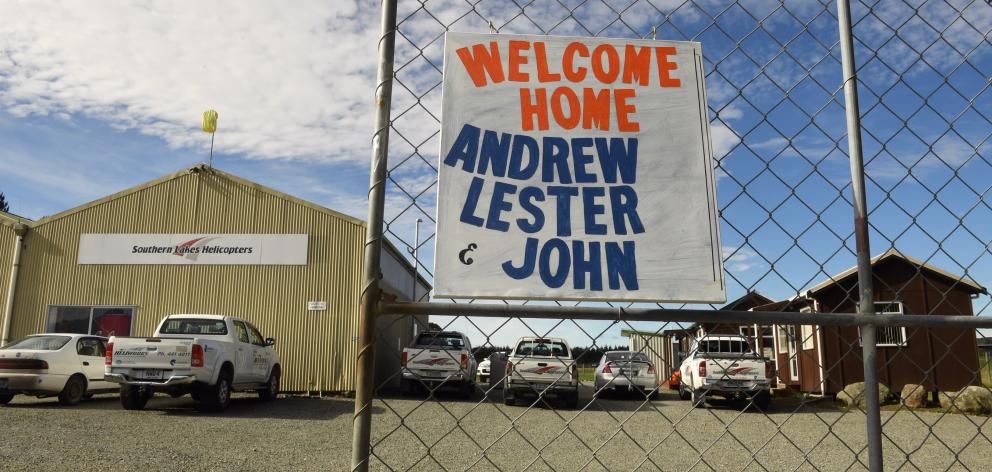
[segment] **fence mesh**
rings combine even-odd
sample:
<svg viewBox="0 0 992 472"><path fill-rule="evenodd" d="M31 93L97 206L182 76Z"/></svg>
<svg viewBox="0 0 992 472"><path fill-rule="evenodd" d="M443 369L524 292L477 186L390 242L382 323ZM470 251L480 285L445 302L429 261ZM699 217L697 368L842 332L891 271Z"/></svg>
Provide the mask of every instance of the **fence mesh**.
<svg viewBox="0 0 992 472"><path fill-rule="evenodd" d="M564 306L561 319L380 316L370 463L377 470L862 470L868 468L864 402L856 386L864 377L859 331L855 325L577 321L564 312L573 302L546 302ZM728 305L689 308L825 313L857 311L858 291L843 88L836 3L813 1L539 0L399 0L398 9L385 219L386 236L410 250L427 279L432 278L443 41L446 30L698 41L702 44L715 164ZM992 144L992 40L992 7L985 1L905 1L852 2L852 18L859 87L876 312L899 315L988 315L991 301L985 286L992 275ZM890 470L989 470L992 451L992 367L976 343L976 330L951 326L893 326L878 328L878 372L885 396L882 414L885 467ZM458 365L475 383L435 382L416 359L405 359L395 333L409 333L413 324L418 332L457 331L468 336L470 359L439 347L457 341L434 333L421 341L440 348L437 362ZM510 362L541 361L551 374L549 382L535 382L518 369L499 380L511 349ZM727 384L739 385L769 377L773 394L717 395ZM555 365L553 337L566 340L575 359ZM700 359L712 358L709 384L692 390L690 378L703 376ZM738 345L720 335L743 334L750 344ZM414 240L416 219L425 220L425 236ZM481 378L476 363L489 359L489 371ZM568 387L574 374L579 380L577 399ZM516 344L524 336L538 338L529 345ZM613 303L610 307L633 308L646 305Z"/></svg>

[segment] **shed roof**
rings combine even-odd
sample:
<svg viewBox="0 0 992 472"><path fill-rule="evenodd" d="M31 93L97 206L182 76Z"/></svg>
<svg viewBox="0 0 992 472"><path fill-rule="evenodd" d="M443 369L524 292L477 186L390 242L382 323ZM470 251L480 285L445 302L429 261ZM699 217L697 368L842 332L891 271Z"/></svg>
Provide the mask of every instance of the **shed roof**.
<svg viewBox="0 0 992 472"><path fill-rule="evenodd" d="M928 263L907 255L894 248L892 248L882 253L871 258L871 265L874 266L882 262L893 259L899 259L914 265L920 269L944 278L954 283L958 283L973 292L987 294L987 289L968 277L961 275L957 275ZM857 274L857 265L840 273L830 277L807 290L807 293L815 294L837 284Z"/></svg>

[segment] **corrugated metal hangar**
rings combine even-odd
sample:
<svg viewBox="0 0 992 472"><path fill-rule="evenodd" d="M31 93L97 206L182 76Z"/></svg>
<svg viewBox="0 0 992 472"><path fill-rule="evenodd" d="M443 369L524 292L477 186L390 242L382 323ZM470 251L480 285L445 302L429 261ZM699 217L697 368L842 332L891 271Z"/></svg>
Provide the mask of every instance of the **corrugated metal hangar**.
<svg viewBox="0 0 992 472"><path fill-rule="evenodd" d="M267 337L274 337L283 363L283 390L319 393L353 391L365 230L365 222L203 165L199 165L63 212L34 221L0 212L0 299L4 344L29 334L44 332L74 332L104 335L150 336L164 316L175 313L235 314L252 322ZM383 255L383 290L401 300L424 297L431 288L395 246L385 244ZM387 331L380 333L380 341L391 346L406 346L420 323L408 318L379 322ZM399 370L397 355L376 359L380 383Z"/></svg>

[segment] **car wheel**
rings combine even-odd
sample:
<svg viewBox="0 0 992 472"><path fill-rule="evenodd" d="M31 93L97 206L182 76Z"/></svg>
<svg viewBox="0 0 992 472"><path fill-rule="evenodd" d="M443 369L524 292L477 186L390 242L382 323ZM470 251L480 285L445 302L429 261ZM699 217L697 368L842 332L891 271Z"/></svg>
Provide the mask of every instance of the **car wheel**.
<svg viewBox="0 0 992 472"><path fill-rule="evenodd" d="M229 371L225 369L219 376L215 385L207 387L201 400L201 404L206 411L221 411L227 408L231 399L231 375Z"/></svg>
<svg viewBox="0 0 992 472"><path fill-rule="evenodd" d="M271 401L276 399L279 391L281 373L278 366L274 366L268 380L263 389L259 390L258 393L261 400L266 401Z"/></svg>
<svg viewBox="0 0 992 472"><path fill-rule="evenodd" d="M515 398L510 391L506 390L504 392L504 404L508 406L515 406Z"/></svg>
<svg viewBox="0 0 992 472"><path fill-rule="evenodd" d="M138 386L122 385L120 389L120 398L122 406L125 410L142 410L146 405L151 396L148 392L144 391L144 388Z"/></svg>
<svg viewBox="0 0 992 472"><path fill-rule="evenodd" d="M95 394L89 393L83 395L82 399L87 401L92 399L94 395Z"/></svg>
<svg viewBox="0 0 992 472"><path fill-rule="evenodd" d="M59 403L63 405L76 405L81 401L86 392L86 379L82 376L77 374L70 377L66 383L62 391L59 393L58 398Z"/></svg>
<svg viewBox="0 0 992 472"><path fill-rule="evenodd" d="M770 405L771 397L769 390L762 390L753 396L753 402L755 406L762 410L766 410Z"/></svg>
<svg viewBox="0 0 992 472"><path fill-rule="evenodd" d="M471 382L465 382L462 388L462 396L467 399L472 397L475 391L475 384Z"/></svg>
<svg viewBox="0 0 992 472"><path fill-rule="evenodd" d="M566 394L565 399L565 404L566 408L571 409L576 409L578 405L578 391L574 391Z"/></svg>
<svg viewBox="0 0 992 472"><path fill-rule="evenodd" d="M13 394L0 394L0 405L5 405L11 402L15 395Z"/></svg>
<svg viewBox="0 0 992 472"><path fill-rule="evenodd" d="M698 408L703 408L707 397L700 392L696 390L690 390L690 397L693 407Z"/></svg>

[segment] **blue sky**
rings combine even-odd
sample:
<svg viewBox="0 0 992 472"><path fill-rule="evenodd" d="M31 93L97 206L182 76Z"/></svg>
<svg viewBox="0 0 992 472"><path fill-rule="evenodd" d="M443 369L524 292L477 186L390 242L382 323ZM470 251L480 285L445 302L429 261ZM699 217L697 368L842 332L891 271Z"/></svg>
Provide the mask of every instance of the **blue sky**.
<svg viewBox="0 0 992 472"><path fill-rule="evenodd" d="M206 160L208 137L198 130L200 112L211 107L220 112L214 165L232 173L364 219L378 17L377 2L301 2L289 10L274 2L242 3L218 1L206 5L190 2L151 2L124 6L76 5L57 2L10 2L0 32L0 184L16 214L39 218ZM391 237L400 244L412 244L414 219L424 218L422 262L431 269L441 60L443 30L487 32L490 19L499 32L649 38L655 25L658 39L697 40L703 44L712 129L719 174L718 192L729 299L754 288L774 298L786 297L854 264L849 176L834 3L753 1L729 7L717 1L565 1L572 14L555 1L530 1L523 12L512 2L439 0L421 3L401 1L394 111L387 218ZM922 2L917 12L904 2L854 2L863 116L874 254L892 247L992 286L992 200L987 193L992 184L992 97L987 78L992 75L992 44L981 34L992 29L992 10L982 2ZM583 344L609 324L568 322L555 330ZM502 344L527 331L550 329L553 323L535 322L528 328L515 321L499 330L492 340ZM451 324L480 338L501 324L498 320L459 320ZM622 342L615 327L596 340L602 345ZM989 314L987 295L975 301L976 312Z"/></svg>

